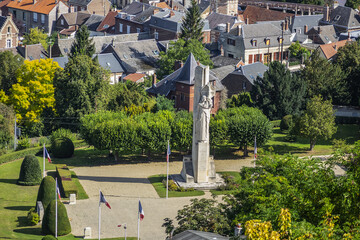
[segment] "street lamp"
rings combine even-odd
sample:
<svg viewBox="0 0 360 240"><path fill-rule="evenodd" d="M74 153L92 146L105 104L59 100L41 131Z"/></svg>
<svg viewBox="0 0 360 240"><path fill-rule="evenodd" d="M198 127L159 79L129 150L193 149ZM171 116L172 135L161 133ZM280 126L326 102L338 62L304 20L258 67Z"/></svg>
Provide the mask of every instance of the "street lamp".
<svg viewBox="0 0 360 240"><path fill-rule="evenodd" d="M125 240L126 240L127 234L127 227L126 223L124 223L117 226L120 227L123 225L124 225L124 231L125 229L124 233L124 236Z"/></svg>

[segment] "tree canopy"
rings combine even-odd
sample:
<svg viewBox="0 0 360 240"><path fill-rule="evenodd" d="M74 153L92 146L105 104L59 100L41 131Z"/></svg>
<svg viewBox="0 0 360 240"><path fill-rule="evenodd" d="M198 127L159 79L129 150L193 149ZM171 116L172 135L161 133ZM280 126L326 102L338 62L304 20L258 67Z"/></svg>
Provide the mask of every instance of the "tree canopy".
<svg viewBox="0 0 360 240"><path fill-rule="evenodd" d="M89 38L90 34L90 33L86 25L82 25L75 35L75 40L72 45L71 48L70 53L70 57L73 57L79 55L87 55L88 57L92 57L95 53L95 46L92 39Z"/></svg>
<svg viewBox="0 0 360 240"><path fill-rule="evenodd" d="M294 57L298 59L303 59L301 58L307 59L310 55L310 51L304 47L301 46L299 42L299 41L294 42L296 43L291 44L291 46L289 48L290 53L292 57Z"/></svg>
<svg viewBox="0 0 360 240"><path fill-rule="evenodd" d="M26 45L36 44L40 43L44 48L46 51L48 48L48 41L47 43L48 38L47 34L42 30L37 27L33 28L30 28L30 32L24 35L24 37L23 44Z"/></svg>
<svg viewBox="0 0 360 240"><path fill-rule="evenodd" d="M303 105L306 91L306 86L304 81L295 74L292 74L284 65L277 61L275 61L270 63L269 68L264 74L263 78L257 77L252 88L251 95L256 107L260 108L266 116L272 120L276 119L280 119L284 116L290 114L295 115L299 113Z"/></svg>
<svg viewBox="0 0 360 240"><path fill-rule="evenodd" d="M2 51L4 52L0 52L0 67L1 65L0 72L0 91L4 91L5 94L8 95L10 94L10 90L12 85L16 83L17 83L16 75L18 68L22 65L24 60L21 56L17 54L15 55L10 51Z"/></svg>
<svg viewBox="0 0 360 240"><path fill-rule="evenodd" d="M196 0L191 0L191 5L187 10L185 17L182 22L181 29L180 38L185 39L183 40L188 41L191 39L202 42L203 36L202 38L202 34L204 23L201 17L200 9L198 4Z"/></svg>

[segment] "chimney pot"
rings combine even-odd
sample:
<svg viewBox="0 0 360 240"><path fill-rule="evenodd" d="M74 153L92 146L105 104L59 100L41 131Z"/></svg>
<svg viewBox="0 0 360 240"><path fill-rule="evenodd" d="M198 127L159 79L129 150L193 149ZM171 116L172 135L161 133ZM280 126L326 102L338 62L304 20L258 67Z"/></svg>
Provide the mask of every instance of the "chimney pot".
<svg viewBox="0 0 360 240"><path fill-rule="evenodd" d="M308 31L308 26L306 24L304 27L304 33L305 35Z"/></svg>
<svg viewBox="0 0 360 240"><path fill-rule="evenodd" d="M220 48L221 56L224 56L224 52L223 45L221 45Z"/></svg>
<svg viewBox="0 0 360 240"><path fill-rule="evenodd" d="M226 32L229 33L230 31L230 23L228 23L230 22L226 23Z"/></svg>
<svg viewBox="0 0 360 240"><path fill-rule="evenodd" d="M241 25L238 25L237 28L237 35L240 36L241 36Z"/></svg>
<svg viewBox="0 0 360 240"><path fill-rule="evenodd" d="M153 77L153 81L152 85L155 87L156 86L157 78L156 73L154 73Z"/></svg>

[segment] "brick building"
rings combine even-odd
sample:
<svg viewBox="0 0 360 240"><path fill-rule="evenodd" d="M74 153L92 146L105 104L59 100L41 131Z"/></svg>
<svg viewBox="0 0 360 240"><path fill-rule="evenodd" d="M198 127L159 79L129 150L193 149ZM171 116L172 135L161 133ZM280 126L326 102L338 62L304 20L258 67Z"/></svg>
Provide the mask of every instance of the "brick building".
<svg viewBox="0 0 360 240"><path fill-rule="evenodd" d="M70 8L70 12L85 11L89 12L91 14L106 16L107 14L110 10L111 6L111 2L108 0L85 0L87 1L81 0L68 0L68 4Z"/></svg>
<svg viewBox="0 0 360 240"><path fill-rule="evenodd" d="M199 63L197 63L192 53L191 53L187 59L184 65L180 64L178 69L177 69L171 74L167 76L159 82L153 85L151 88L147 89L148 93L156 96L159 95L163 95L170 99L174 100L175 104L175 108L179 110L193 111L194 85L195 70ZM213 107L210 113L215 114L219 110L221 101L221 93L224 89L224 87L212 71L210 71L209 80L215 87L216 93L213 99Z"/></svg>
<svg viewBox="0 0 360 240"><path fill-rule="evenodd" d="M19 31L14 22L13 21L11 16L3 17L5 16L0 16L0 48L13 48L18 46L18 37Z"/></svg>

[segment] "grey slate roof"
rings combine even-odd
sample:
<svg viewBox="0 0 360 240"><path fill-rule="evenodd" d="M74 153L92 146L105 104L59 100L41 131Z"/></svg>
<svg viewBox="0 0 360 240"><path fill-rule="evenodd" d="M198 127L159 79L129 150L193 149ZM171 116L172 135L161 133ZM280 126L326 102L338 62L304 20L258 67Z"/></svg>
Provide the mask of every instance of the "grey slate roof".
<svg viewBox="0 0 360 240"><path fill-rule="evenodd" d="M190 53L183 67L178 69L172 73L167 76L155 85L148 89L147 90L150 94L163 95L167 96L170 92L176 90L176 82L180 82L184 84L192 85L194 84L195 70L198 65L192 53ZM214 72L210 71L209 74L209 81L216 81L216 91L220 91L224 89L224 87L221 83L216 76Z"/></svg>
<svg viewBox="0 0 360 240"><path fill-rule="evenodd" d="M42 45L40 44L33 44L31 45L26 45L26 51L27 59L31 60L40 59L45 59L48 57L46 52ZM20 55L25 58L25 47L19 47L17 48Z"/></svg>
<svg viewBox="0 0 360 240"><path fill-rule="evenodd" d="M3 26L6 21L7 17L1 16L0 17L0 28L1 30Z"/></svg>
<svg viewBox="0 0 360 240"><path fill-rule="evenodd" d="M217 68L212 69L212 70L215 74L219 80L220 81L226 77L227 75L234 71L234 66L230 65L226 65L228 66L225 66Z"/></svg>
<svg viewBox="0 0 360 240"><path fill-rule="evenodd" d="M215 233L198 231L192 230L187 230L185 231L180 233L176 235L171 239L176 240L214 240L212 239L221 240L227 240L230 238L226 237L225 237Z"/></svg>
<svg viewBox="0 0 360 240"><path fill-rule="evenodd" d="M210 1L208 0L202 0L199 5L200 13L204 12L210 5Z"/></svg>
<svg viewBox="0 0 360 240"><path fill-rule="evenodd" d="M323 14L319 14L321 15L312 15L294 16L292 19L292 23L289 27L291 30L291 32L294 32L294 28L295 29L301 28L304 29L304 26L308 26L308 30L310 30L312 27L317 26L319 25L319 21L323 18Z"/></svg>
<svg viewBox="0 0 360 240"><path fill-rule="evenodd" d="M116 17L117 18L125 18L129 15L133 16L134 17L130 20L139 23L143 23L149 20L151 16L152 16L155 9L160 9L158 10L162 9L145 3L137 2L132 2L132 3L126 6Z"/></svg>
<svg viewBox="0 0 360 240"><path fill-rule="evenodd" d="M81 25L89 18L91 14L90 14L86 11L80 11L78 12L74 12L62 14L62 15L68 24L69 25Z"/></svg>
<svg viewBox="0 0 360 240"><path fill-rule="evenodd" d="M106 17L104 16L92 14L87 20L84 24L85 25L88 27L89 31L96 31L97 28L104 19Z"/></svg>
<svg viewBox="0 0 360 240"><path fill-rule="evenodd" d="M92 0L69 0L69 4L71 5L84 6L84 7L88 5L91 1Z"/></svg>
<svg viewBox="0 0 360 240"><path fill-rule="evenodd" d="M343 26L348 28L348 29L360 27L360 17L357 12L353 9L348 7L339 6L330 12L330 22L328 23L338 26Z"/></svg>
<svg viewBox="0 0 360 240"><path fill-rule="evenodd" d="M151 7L151 5L144 3L135 1L133 2L122 9L121 13L124 13L132 15L136 15L142 12L143 12L143 8L144 6L145 10Z"/></svg>
<svg viewBox="0 0 360 240"><path fill-rule="evenodd" d="M268 69L268 67L262 63L260 62L256 62L254 63L242 66L234 71L233 74L243 75L248 79L250 83L254 84L254 82L258 76L262 78L264 74Z"/></svg>
<svg viewBox="0 0 360 240"><path fill-rule="evenodd" d="M326 25L322 26L317 26L312 28L317 31L320 29L320 33L318 33L319 38L326 44L329 43L338 41L338 37L337 36L335 27L332 25Z"/></svg>
<svg viewBox="0 0 360 240"><path fill-rule="evenodd" d="M238 59L227 57L219 55L218 56L212 57L211 60L212 60L214 64L214 68L230 65L234 68L239 62L240 60Z"/></svg>
<svg viewBox="0 0 360 240"><path fill-rule="evenodd" d="M212 13L208 15L206 19L208 20L209 24L209 28L212 30L216 29L216 28L219 24L223 24L230 23L230 27L231 29L237 19L236 17L223 14L212 12Z"/></svg>
<svg viewBox="0 0 360 240"><path fill-rule="evenodd" d="M65 64L66 65L68 61L68 57L66 56L64 57L57 57L53 58L53 61L58 63L61 68L65 68Z"/></svg>
<svg viewBox="0 0 360 240"><path fill-rule="evenodd" d="M341 33L339 37L339 41L348 39L350 36L350 38L352 41L356 41L360 36L360 30L358 31L352 31L348 33Z"/></svg>

